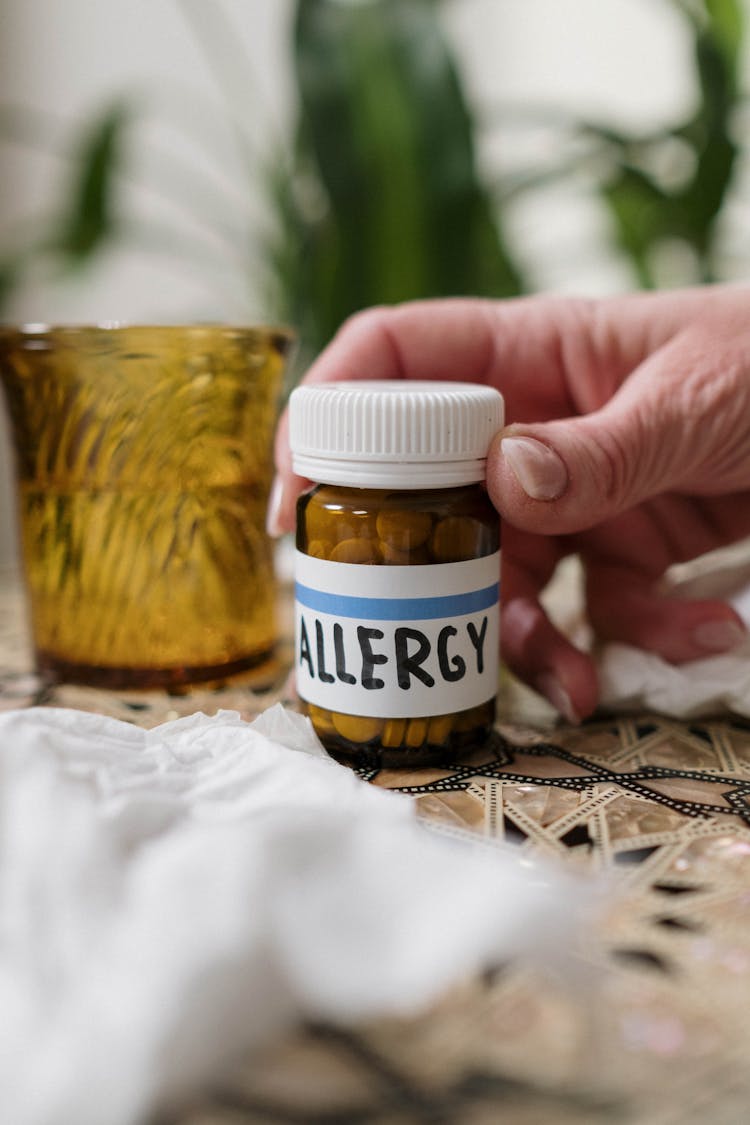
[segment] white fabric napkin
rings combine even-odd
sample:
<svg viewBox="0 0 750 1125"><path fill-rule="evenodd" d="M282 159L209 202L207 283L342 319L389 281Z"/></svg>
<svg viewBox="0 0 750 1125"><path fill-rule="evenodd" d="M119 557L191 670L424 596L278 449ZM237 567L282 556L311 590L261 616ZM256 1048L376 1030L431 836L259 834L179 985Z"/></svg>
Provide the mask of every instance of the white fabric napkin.
<svg viewBox="0 0 750 1125"><path fill-rule="evenodd" d="M340 1021L418 1010L467 973L512 956L567 949L584 894L577 884L507 852L440 837L418 824L409 798L378 790L326 757L306 720L276 706L251 725L229 711L210 719L200 714L145 731L113 719L67 710L30 709L0 717L0 1122L18 1125L129 1125L156 1106L187 1094L219 1075L236 1056L304 1016Z"/></svg>
<svg viewBox="0 0 750 1125"><path fill-rule="evenodd" d="M613 644L604 646L597 656L601 686L601 701L604 706L616 710L651 710L679 718L688 718L730 712L750 717L750 639L732 652L673 666L658 656L630 646ZM710 598L716 597L731 602L750 629L750 541L745 541L730 548L715 552L692 563L673 568L664 584L673 597Z"/></svg>

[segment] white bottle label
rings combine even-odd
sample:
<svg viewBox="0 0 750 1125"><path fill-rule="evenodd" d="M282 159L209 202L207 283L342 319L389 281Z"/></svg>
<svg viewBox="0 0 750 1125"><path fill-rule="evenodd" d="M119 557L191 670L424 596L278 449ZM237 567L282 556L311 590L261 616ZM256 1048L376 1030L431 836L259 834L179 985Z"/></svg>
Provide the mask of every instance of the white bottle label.
<svg viewBox="0 0 750 1125"><path fill-rule="evenodd" d="M492 700L498 689L500 553L463 562L407 566L372 566L330 562L296 552L295 661L298 693L302 699L331 711L364 716L403 718L455 713Z"/></svg>

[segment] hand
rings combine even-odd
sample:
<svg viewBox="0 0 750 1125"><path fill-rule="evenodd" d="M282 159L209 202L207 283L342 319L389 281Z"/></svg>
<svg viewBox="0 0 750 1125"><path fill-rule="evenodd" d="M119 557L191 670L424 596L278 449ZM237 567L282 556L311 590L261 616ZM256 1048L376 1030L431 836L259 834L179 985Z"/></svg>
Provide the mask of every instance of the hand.
<svg viewBox="0 0 750 1125"><path fill-rule="evenodd" d="M515 672L546 696L570 722L590 714L597 703L598 689L594 663L553 627L538 599L562 557L577 551L585 566L587 615L596 635L655 651L674 664L735 648L746 635L740 617L724 602L672 600L660 592L659 581L668 567L750 534L750 289L717 287L588 301L542 296L502 302L469 299L423 302L369 310L349 320L307 374L305 381L402 378L470 381L495 385L505 396L507 426L495 438L487 460L487 491L503 519L502 644L504 657ZM285 416L280 423L276 446L277 479L269 512L269 528L276 533L293 528L295 497L307 483L292 473Z"/></svg>

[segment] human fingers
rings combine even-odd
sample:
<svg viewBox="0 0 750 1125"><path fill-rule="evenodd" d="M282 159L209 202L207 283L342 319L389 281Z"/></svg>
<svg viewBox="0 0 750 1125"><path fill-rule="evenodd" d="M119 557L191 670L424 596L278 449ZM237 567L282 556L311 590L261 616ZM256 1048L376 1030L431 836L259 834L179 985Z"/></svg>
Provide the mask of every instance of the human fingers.
<svg viewBox="0 0 750 1125"><path fill-rule="evenodd" d="M275 538L294 530L296 503L297 498L302 491L309 486L310 482L294 473L288 438L288 410L284 410L276 430L274 453L276 473L271 486L267 508L266 529L269 536Z"/></svg>
<svg viewBox="0 0 750 1125"><path fill-rule="evenodd" d="M476 299L452 299L410 302L399 306L368 309L350 318L304 376L305 383L369 379L462 380L496 386L504 393L507 418L546 419L570 413L578 408L572 401L559 341L585 335L583 324L593 303L540 296L503 301ZM277 477L269 510L269 530L275 533L291 529L295 499L301 482L293 473L287 438L288 426L285 413L279 426L275 448ZM617 356L615 382L630 360L617 348L611 349ZM637 336L631 312L623 315L632 328L627 338L632 349ZM592 364L584 376L595 378ZM582 392L582 407L586 406L587 395Z"/></svg>
<svg viewBox="0 0 750 1125"><path fill-rule="evenodd" d="M709 496L750 487L750 431L744 422L750 413L750 331L730 339L721 338L717 322L715 336L707 340L705 333L686 329L646 359L603 406L588 415L506 427L495 440L488 456L487 475L489 493L500 513L518 527L544 534L572 533L595 526L651 497L675 490Z"/></svg>
<svg viewBox="0 0 750 1125"><path fill-rule="evenodd" d="M312 383L335 381L404 379L488 381L493 369L493 352L498 302L482 299L459 298L407 302L400 305L368 308L350 317L307 371L303 382ZM522 308L530 303L524 299L507 303Z"/></svg>
<svg viewBox="0 0 750 1125"><path fill-rule="evenodd" d="M716 599L686 600L666 595L648 575L623 566L597 562L587 564L586 598L588 618L597 636L602 639L626 644L657 653L671 663L677 664L733 650L746 640L747 632L739 614L725 602Z"/></svg>
<svg viewBox="0 0 750 1125"><path fill-rule="evenodd" d="M720 289L707 297L702 291L633 295L595 302L546 295L502 301L455 299L411 302L398 306L369 309L350 318L306 374L305 383L355 379L454 379L488 383L499 388L505 397L507 421L529 423L584 413L601 408L643 358L663 345L706 305L725 297ZM293 475L283 419L276 445L277 476L269 522L273 531L288 530L300 480Z"/></svg>
<svg viewBox="0 0 750 1125"><path fill-rule="evenodd" d="M324 350L305 375L304 383L320 383L333 381L406 379L488 381L492 367L494 303L482 300L454 300L413 302L399 306L371 308L348 319L328 347ZM306 482L294 473L288 442L288 415L286 410L280 419L275 442L276 475L269 500L267 526L270 534L277 535L293 529L296 498Z"/></svg>
<svg viewBox="0 0 750 1125"><path fill-rule="evenodd" d="M581 652L553 625L540 603L540 594L553 574L561 555L560 544L552 538L538 538L508 527L504 536L502 592L501 640L503 656L508 665L519 677L546 697L569 722L576 722L590 714L598 700L598 683L595 668L589 656Z"/></svg>
<svg viewBox="0 0 750 1125"><path fill-rule="evenodd" d="M698 311L721 296L721 286L710 296L699 290L631 294L597 301L546 294L503 300L472 298L432 299L367 309L349 318L305 374L304 383L389 378L469 381L492 384L503 392L511 421L523 417L539 418L589 411L604 403L639 363L694 320Z"/></svg>

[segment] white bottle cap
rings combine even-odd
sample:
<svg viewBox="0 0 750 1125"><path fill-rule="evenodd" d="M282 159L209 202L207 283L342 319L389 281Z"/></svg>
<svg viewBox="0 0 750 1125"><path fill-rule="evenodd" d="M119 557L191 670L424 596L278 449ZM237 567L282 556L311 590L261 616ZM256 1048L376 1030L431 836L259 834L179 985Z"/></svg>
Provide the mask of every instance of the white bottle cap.
<svg viewBox="0 0 750 1125"><path fill-rule="evenodd" d="M498 390L482 385L454 382L392 381L358 381L299 386L291 395L289 405L290 442L295 472L313 481L364 488L416 489L450 487L484 480L486 455L493 435L504 425L504 403Z"/></svg>

